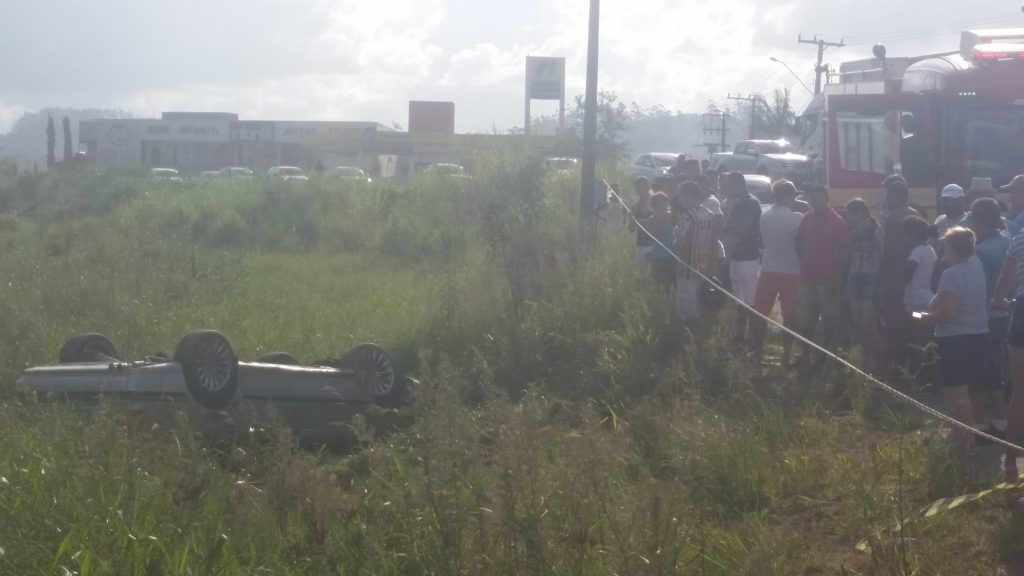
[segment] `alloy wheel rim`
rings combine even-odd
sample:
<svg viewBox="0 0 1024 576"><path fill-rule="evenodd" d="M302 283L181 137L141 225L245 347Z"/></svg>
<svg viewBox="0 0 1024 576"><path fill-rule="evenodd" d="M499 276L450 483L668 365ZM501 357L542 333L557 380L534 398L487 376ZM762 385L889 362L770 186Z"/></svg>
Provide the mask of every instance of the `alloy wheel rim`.
<svg viewBox="0 0 1024 576"><path fill-rule="evenodd" d="M375 349L368 351L365 359L370 379L370 389L375 396L382 396L388 394L392 389L394 385L394 369L388 357L380 351Z"/></svg>
<svg viewBox="0 0 1024 576"><path fill-rule="evenodd" d="M203 389L212 392L219 392L225 388L230 378L233 366L233 356L228 344L220 339L215 339L206 346L198 350L196 365L197 379Z"/></svg>

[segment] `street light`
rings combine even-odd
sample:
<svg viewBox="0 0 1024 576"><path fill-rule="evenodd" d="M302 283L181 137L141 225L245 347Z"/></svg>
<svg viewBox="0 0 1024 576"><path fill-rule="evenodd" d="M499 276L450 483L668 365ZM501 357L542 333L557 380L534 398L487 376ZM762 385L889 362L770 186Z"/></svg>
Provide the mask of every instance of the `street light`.
<svg viewBox="0 0 1024 576"><path fill-rule="evenodd" d="M814 94L813 92L801 78L783 61L773 56L768 59L773 62L778 63L785 67L788 72L804 87L807 92L813 96Z"/></svg>

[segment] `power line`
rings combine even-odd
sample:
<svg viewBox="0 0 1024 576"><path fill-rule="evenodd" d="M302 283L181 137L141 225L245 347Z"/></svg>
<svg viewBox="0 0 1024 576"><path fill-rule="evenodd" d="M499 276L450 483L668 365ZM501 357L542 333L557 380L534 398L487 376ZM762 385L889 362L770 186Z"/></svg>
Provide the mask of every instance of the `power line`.
<svg viewBox="0 0 1024 576"><path fill-rule="evenodd" d="M936 25L914 28L908 28L895 30L881 31L876 33L851 35L849 39L853 41L867 41L874 37L898 35L918 33L931 31L937 28L969 28L975 26L1001 22L1013 18L1020 18L1015 14L1010 15L992 16L979 19L963 21L959 21L946 24Z"/></svg>
<svg viewBox="0 0 1024 576"><path fill-rule="evenodd" d="M896 41L911 40L939 36L981 26L1008 24L1017 24L1021 17L1014 15L1008 15L968 21L964 21L942 25L891 31L872 34L857 35L849 37L848 45L861 45L887 41Z"/></svg>
<svg viewBox="0 0 1024 576"><path fill-rule="evenodd" d="M728 94L726 99L731 100L740 101L749 103L751 107L751 120L749 128L749 138L753 139L755 135L755 129L757 122L757 104L764 100L760 95L754 94L747 96L735 96Z"/></svg>

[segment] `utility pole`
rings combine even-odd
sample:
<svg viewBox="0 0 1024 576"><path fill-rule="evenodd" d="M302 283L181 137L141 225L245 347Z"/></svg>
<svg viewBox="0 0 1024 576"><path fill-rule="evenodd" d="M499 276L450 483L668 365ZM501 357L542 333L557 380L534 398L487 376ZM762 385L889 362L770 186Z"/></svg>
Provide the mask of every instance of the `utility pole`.
<svg viewBox="0 0 1024 576"><path fill-rule="evenodd" d="M580 205L580 231L585 250L589 250L596 241L596 222L595 201L596 179L596 135L597 129L598 81L599 15L599 0L590 0L589 33L583 136L582 164L581 169L582 175Z"/></svg>
<svg viewBox="0 0 1024 576"><path fill-rule="evenodd" d="M751 119L749 129L749 139L755 139L755 129L757 117L757 103L763 99L759 95L741 96L733 96L729 94L726 99L746 102L750 104L751 108Z"/></svg>
<svg viewBox="0 0 1024 576"><path fill-rule="evenodd" d="M720 135L720 143L716 142L707 142L698 146L706 148L709 155L714 152L719 151L725 151L727 144L726 138L728 133L727 122L728 115L721 111L717 112L704 114L702 117L703 125L703 133L706 135Z"/></svg>
<svg viewBox="0 0 1024 576"><path fill-rule="evenodd" d="M798 44L813 44L817 45L817 62L815 68L816 77L815 80L815 94L820 94L822 87L821 79L823 74L828 70L823 64L824 51L827 47L835 47L840 48L846 46L843 38L837 43L820 39L816 36L812 39L803 39L802 35L798 35Z"/></svg>

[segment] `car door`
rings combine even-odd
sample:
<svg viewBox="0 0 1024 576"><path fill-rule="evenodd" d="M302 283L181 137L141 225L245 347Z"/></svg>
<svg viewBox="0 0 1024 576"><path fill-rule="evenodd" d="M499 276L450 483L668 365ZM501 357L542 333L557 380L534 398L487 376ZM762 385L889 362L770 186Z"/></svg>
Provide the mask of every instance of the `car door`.
<svg viewBox="0 0 1024 576"><path fill-rule="evenodd" d="M751 144L743 142L737 145L734 151L732 160L730 158L730 169L741 173L748 174L752 172L754 160L751 154Z"/></svg>

